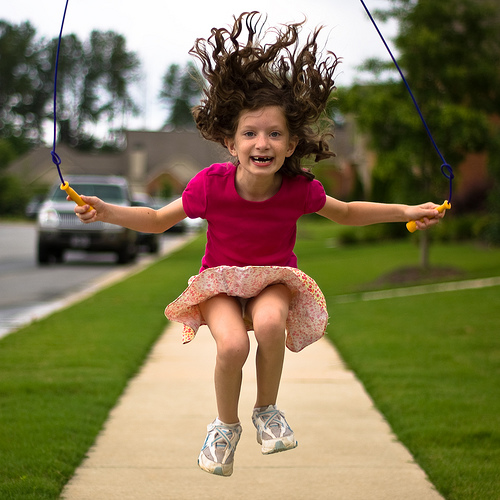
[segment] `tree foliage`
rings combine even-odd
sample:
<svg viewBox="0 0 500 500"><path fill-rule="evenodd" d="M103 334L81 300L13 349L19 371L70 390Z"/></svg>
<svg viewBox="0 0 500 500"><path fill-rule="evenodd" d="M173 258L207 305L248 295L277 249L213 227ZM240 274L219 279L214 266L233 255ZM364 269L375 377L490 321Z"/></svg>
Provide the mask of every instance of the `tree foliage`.
<svg viewBox="0 0 500 500"><path fill-rule="evenodd" d="M376 14L381 19L396 18L399 24L399 33L394 42L399 52L399 63L414 93L429 127L447 162L456 166L469 152L492 151L499 139L498 117L500 112L500 4L495 0L391 0L391 8ZM438 178L441 161L428 138L403 84L398 78L383 82L377 81L369 85L357 86L344 92L339 102L345 111L355 112L359 119L359 125L371 136L371 145L378 154L375 176L380 182L374 184L384 186L383 195L390 199L415 201L431 195L440 199L446 195L446 185ZM364 66L376 75L388 68L388 64L371 60ZM490 163L495 159L490 153Z"/></svg>
<svg viewBox="0 0 500 500"><path fill-rule="evenodd" d="M178 129L193 128L195 125L191 112L192 107L196 105L199 101L201 96L203 85L203 79L200 73L192 62L188 62L184 67L174 64L169 66L163 78L163 84L159 96L160 99L168 109L169 114L164 126Z"/></svg>
<svg viewBox="0 0 500 500"><path fill-rule="evenodd" d="M138 109L131 96L129 88L130 84L138 79L140 63L136 55L126 50L126 42L123 36L110 31L106 32L93 31L88 41L81 43L74 34L63 37L61 48L58 84L60 90L59 109L61 129L61 141L75 147L87 149L94 147L95 141L88 126L104 121L110 123L121 115L136 114Z"/></svg>
<svg viewBox="0 0 500 500"><path fill-rule="evenodd" d="M100 140L93 136L92 130L96 123L110 123L121 115L138 112L130 93L130 86L139 76L139 61L136 54L127 50L125 38L117 33L93 31L88 40L82 42L74 35L67 35L62 38L58 75L58 98L57 102L59 118L60 140L78 148L94 148L100 144ZM8 142L18 155L29 148L41 142L44 122L51 117L53 108L54 68L58 39L48 40L37 37L35 28L28 22L16 25L0 20L0 139Z"/></svg>
<svg viewBox="0 0 500 500"><path fill-rule="evenodd" d="M497 113L500 109L500 69L498 64L500 53L500 6L497 0L443 0L436 2L429 0L391 0L394 8L386 14L399 19L400 28L396 43L401 53L401 61L410 79L423 98L427 99L440 96L443 100L490 113Z"/></svg>
<svg viewBox="0 0 500 500"><path fill-rule="evenodd" d="M10 146L21 153L28 148L30 143L41 141L42 123L47 114L47 103L50 97L52 85L50 79L51 64L46 44L36 39L36 32L33 26L28 22L14 26L0 19L0 138L6 139L15 138Z"/></svg>

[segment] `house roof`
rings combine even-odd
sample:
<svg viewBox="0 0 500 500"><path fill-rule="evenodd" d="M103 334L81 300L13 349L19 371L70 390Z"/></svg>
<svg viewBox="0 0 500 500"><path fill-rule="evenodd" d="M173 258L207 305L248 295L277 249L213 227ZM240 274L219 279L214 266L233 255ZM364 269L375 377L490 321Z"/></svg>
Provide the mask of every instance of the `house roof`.
<svg viewBox="0 0 500 500"><path fill-rule="evenodd" d="M57 149L57 153L61 159L61 169L63 174L126 175L126 168L125 153L111 154L113 153L101 154L81 153L62 144ZM21 177L28 185L37 182L50 184L56 182L58 175L56 167L52 161L51 148L45 146L41 146L18 159L9 165L7 172Z"/></svg>
<svg viewBox="0 0 500 500"><path fill-rule="evenodd" d="M126 131L126 149L118 153L83 153L70 148L62 144L57 147L57 153L61 159L62 175L120 175L126 177L131 181L137 182L137 175L133 173L134 156L140 156L140 182L146 185L164 174L169 174L181 185L185 185L197 172L213 163L231 160L229 153L220 145L203 139L197 130L161 132L144 131ZM51 147L41 146L8 165L7 172L22 178L26 184L39 183L50 185L58 181L58 173L51 156ZM337 154L337 158L351 158L353 154L352 138L353 132L349 127L341 127L336 130L332 145L333 149Z"/></svg>
<svg viewBox="0 0 500 500"><path fill-rule="evenodd" d="M192 163L196 165L198 171L215 162L224 161L230 157L221 146L212 142L203 139L197 130L188 130L186 131L157 132L139 131L129 131L126 133L127 141L127 151L141 150L146 150L148 154L148 170L157 165L164 164L171 164L176 162L178 158L189 158Z"/></svg>
<svg viewBox="0 0 500 500"><path fill-rule="evenodd" d="M145 151L145 176L150 178L165 172L173 176L181 183L186 184L188 180L200 170L214 162L225 160L227 155L222 147L203 139L197 131L163 132L130 131L126 133L127 147L123 152L115 153L86 153L77 151L62 144L56 148L57 153L61 159L62 174L122 175L128 178L131 154L135 151ZM22 178L27 183L43 183L50 184L57 182L58 176L57 170L52 160L50 147L42 146L17 159L8 166L7 172Z"/></svg>

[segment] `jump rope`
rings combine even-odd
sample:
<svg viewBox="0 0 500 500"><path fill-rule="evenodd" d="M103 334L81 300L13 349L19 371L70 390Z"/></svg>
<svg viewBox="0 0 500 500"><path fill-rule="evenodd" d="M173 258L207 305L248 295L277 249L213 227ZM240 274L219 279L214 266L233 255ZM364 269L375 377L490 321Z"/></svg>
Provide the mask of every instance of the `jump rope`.
<svg viewBox="0 0 500 500"><path fill-rule="evenodd" d="M442 174L449 180L449 195L447 200L436 209L441 213L446 209L451 209L452 189L452 183L454 176L452 167L446 161L437 145L427 124L411 89L398 63L368 8L363 0L360 1L369 18L381 39L401 77L411 98L424 127L431 142L442 162L441 169ZM66 0L64 12L59 35L55 64L54 83L53 110L53 148L51 152L52 160L56 166L61 182L60 189L65 191L70 198L79 206L87 205L81 198L78 193L69 186L69 183L64 180L61 170L61 159L56 152L57 126L57 85L58 67L62 36L69 0ZM406 225L407 229L412 233L416 231L417 227L416 221L409 221Z"/></svg>
<svg viewBox="0 0 500 500"><path fill-rule="evenodd" d="M59 35L57 49L55 65L54 80L53 111L53 148L51 152L52 160L56 167L61 181L60 189L65 191L72 201L73 200L78 206L84 206L86 204L75 190L70 187L69 183L64 180L61 170L61 159L56 152L57 128L57 82L59 58L63 31L69 0L66 1L64 12ZM89 205L88 212L94 208Z"/></svg>

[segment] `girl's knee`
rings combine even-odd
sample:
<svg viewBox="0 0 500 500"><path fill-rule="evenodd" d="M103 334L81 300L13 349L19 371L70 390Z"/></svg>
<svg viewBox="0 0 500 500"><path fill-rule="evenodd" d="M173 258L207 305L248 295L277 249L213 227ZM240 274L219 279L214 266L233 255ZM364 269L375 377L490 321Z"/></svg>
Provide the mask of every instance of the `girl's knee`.
<svg viewBox="0 0 500 500"><path fill-rule="evenodd" d="M250 348L248 336L243 337L229 336L225 338L217 341L217 361L227 367L240 368L243 366L249 354Z"/></svg>
<svg viewBox="0 0 500 500"><path fill-rule="evenodd" d="M279 331L284 330L286 323L287 316L284 312L277 310L272 309L261 311L254 315L253 322L254 327L256 330L269 332L274 331Z"/></svg>
<svg viewBox="0 0 500 500"><path fill-rule="evenodd" d="M286 322L288 317L290 298L290 290L284 285L273 285L266 289L250 303L251 308L250 311L256 339L261 346L268 344L284 343Z"/></svg>
<svg viewBox="0 0 500 500"><path fill-rule="evenodd" d="M253 325L256 338L259 345L270 344L283 343L285 338L285 331L287 314L278 310L271 310L269 311L262 311L255 315L253 321Z"/></svg>
<svg viewBox="0 0 500 500"><path fill-rule="evenodd" d="M213 297L200 305L200 309L206 322L208 325L217 345L217 362L223 366L230 369L241 367L247 359L249 353L250 347L248 335L243 321L240 302L235 297L231 297L224 294L220 294Z"/></svg>

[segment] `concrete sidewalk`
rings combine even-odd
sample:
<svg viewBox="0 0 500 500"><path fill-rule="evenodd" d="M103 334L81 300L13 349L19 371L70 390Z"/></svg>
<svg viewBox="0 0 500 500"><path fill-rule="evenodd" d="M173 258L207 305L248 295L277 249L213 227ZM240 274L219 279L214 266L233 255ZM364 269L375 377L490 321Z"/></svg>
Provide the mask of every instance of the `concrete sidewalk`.
<svg viewBox="0 0 500 500"><path fill-rule="evenodd" d="M130 384L85 460L61 495L65 500L205 500L218 499L239 500L265 498L296 500L434 500L441 499L406 449L397 441L354 375L344 367L335 350L325 338L296 354L287 351L278 405L284 411L299 443L297 449L263 457L256 441L251 416L255 394L254 345L251 357L246 364L240 406L243 434L236 453L233 476L226 478L207 474L197 467L197 458L205 437L207 424L216 416L213 376L215 345L207 328L201 328L194 342L181 345L181 326L173 323L160 339L140 373Z"/></svg>

